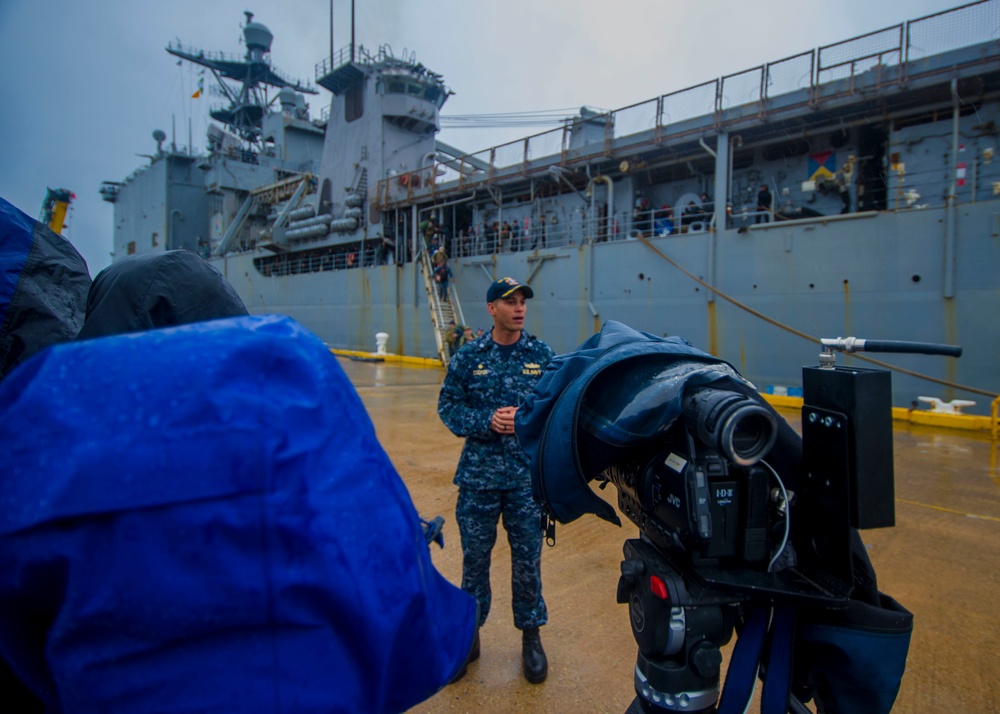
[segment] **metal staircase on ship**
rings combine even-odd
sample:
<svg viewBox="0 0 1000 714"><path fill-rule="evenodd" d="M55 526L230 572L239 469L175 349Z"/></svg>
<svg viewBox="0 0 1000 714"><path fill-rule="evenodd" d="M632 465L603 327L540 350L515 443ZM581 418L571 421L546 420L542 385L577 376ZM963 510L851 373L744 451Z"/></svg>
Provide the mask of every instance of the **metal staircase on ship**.
<svg viewBox="0 0 1000 714"><path fill-rule="evenodd" d="M453 319L457 325L465 325L464 317L453 281L449 284L446 301L440 298L433 274L434 268L427 250L422 248L420 252L420 264L435 334L437 352L443 365L447 366L450 358L449 346L447 340L447 336L450 329L448 322Z"/></svg>

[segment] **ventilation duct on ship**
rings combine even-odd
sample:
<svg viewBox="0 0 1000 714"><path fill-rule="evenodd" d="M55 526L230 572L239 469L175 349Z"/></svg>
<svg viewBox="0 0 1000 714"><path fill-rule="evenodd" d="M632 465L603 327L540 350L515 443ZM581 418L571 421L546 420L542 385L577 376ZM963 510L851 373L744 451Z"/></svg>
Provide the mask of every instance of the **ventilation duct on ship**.
<svg viewBox="0 0 1000 714"><path fill-rule="evenodd" d="M327 214L325 215L317 216L312 218L308 218L290 223L288 227L289 231L293 231L302 228L311 227L317 225L328 225L332 219L331 215Z"/></svg>
<svg viewBox="0 0 1000 714"><path fill-rule="evenodd" d="M293 240L316 237L326 235L329 231L329 224L332 217L329 214L296 221L290 224L288 229L284 236L286 240Z"/></svg>
<svg viewBox="0 0 1000 714"><path fill-rule="evenodd" d="M293 240L323 236L331 232L343 233L356 230L363 214L360 205L362 201L359 196L352 195L344 202L348 204L358 204L353 207L346 209L343 218L333 220L332 215L328 214L304 218L291 223L285 235L285 239ZM296 211L296 213L307 210L303 208ZM307 207L310 212L314 209Z"/></svg>
<svg viewBox="0 0 1000 714"><path fill-rule="evenodd" d="M285 240L295 240L323 236L329 232L329 228L324 224L319 224L308 227L300 228L287 231L285 235Z"/></svg>
<svg viewBox="0 0 1000 714"><path fill-rule="evenodd" d="M358 222L357 218L344 218L333 221L330 226L330 230L336 232L347 232L355 230L358 226Z"/></svg>
<svg viewBox="0 0 1000 714"><path fill-rule="evenodd" d="M306 219L311 218L315 216L315 207L310 205L299 208L289 212L287 217L292 223Z"/></svg>

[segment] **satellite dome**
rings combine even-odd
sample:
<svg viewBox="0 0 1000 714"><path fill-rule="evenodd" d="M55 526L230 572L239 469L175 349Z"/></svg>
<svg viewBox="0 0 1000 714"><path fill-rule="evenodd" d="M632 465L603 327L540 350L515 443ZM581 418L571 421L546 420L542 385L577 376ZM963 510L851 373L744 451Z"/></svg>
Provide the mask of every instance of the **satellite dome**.
<svg viewBox="0 0 1000 714"><path fill-rule="evenodd" d="M245 42L248 49L260 49L265 52L269 52L273 38L273 34L265 25L252 21L253 14L246 11L247 21L243 31Z"/></svg>
<svg viewBox="0 0 1000 714"><path fill-rule="evenodd" d="M294 90L289 87L283 87L278 93L278 100L284 111L291 112L296 108L297 102L296 98L297 94Z"/></svg>

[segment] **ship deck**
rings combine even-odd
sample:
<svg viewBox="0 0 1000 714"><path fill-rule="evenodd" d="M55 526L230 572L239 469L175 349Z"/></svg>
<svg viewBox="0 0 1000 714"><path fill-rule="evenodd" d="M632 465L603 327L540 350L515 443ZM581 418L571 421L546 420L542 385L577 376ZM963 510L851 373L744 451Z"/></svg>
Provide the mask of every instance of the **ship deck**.
<svg viewBox="0 0 1000 714"><path fill-rule="evenodd" d="M894 430L896 502L896 528L862 532L878 574L880 586L915 614L915 627L906 670L894 712L991 711L1000 699L1000 666L991 655L1000 637L1000 624L993 601L1000 592L1000 473L996 445L981 437L911 425L895 425ZM510 550L502 534L495 549L492 576L494 594L493 611L482 631L482 655L463 678L411 711L431 713L542 711L565 712L624 712L632 699L636 646L629 627L627 608L614 602L624 539L637 536L631 524L619 529L594 517L558 527L556 547L543 549L543 581L550 622L542 631L551 671L544 685L529 685L520 674L520 639L510 616ZM361 362L338 358L364 402L382 444L407 485L417 509L424 517L445 516L445 549L431 548L435 565L452 583L461 583L461 552L454 512L457 491L451 482L462 444L438 420L435 403L444 371L396 363ZM798 429L798 413L784 410L782 415ZM614 500L614 487L604 493Z"/></svg>

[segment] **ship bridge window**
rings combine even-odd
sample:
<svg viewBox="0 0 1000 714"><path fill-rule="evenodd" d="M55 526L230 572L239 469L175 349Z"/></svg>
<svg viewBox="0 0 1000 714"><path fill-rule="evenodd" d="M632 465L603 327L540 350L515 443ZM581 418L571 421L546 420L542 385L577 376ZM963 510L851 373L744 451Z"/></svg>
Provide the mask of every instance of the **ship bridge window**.
<svg viewBox="0 0 1000 714"><path fill-rule="evenodd" d="M432 86L428 86L418 81L414 80L407 81L405 78L390 78L384 84L382 90L384 94L406 94L410 96L421 98L430 101L435 101L440 93L439 88Z"/></svg>

